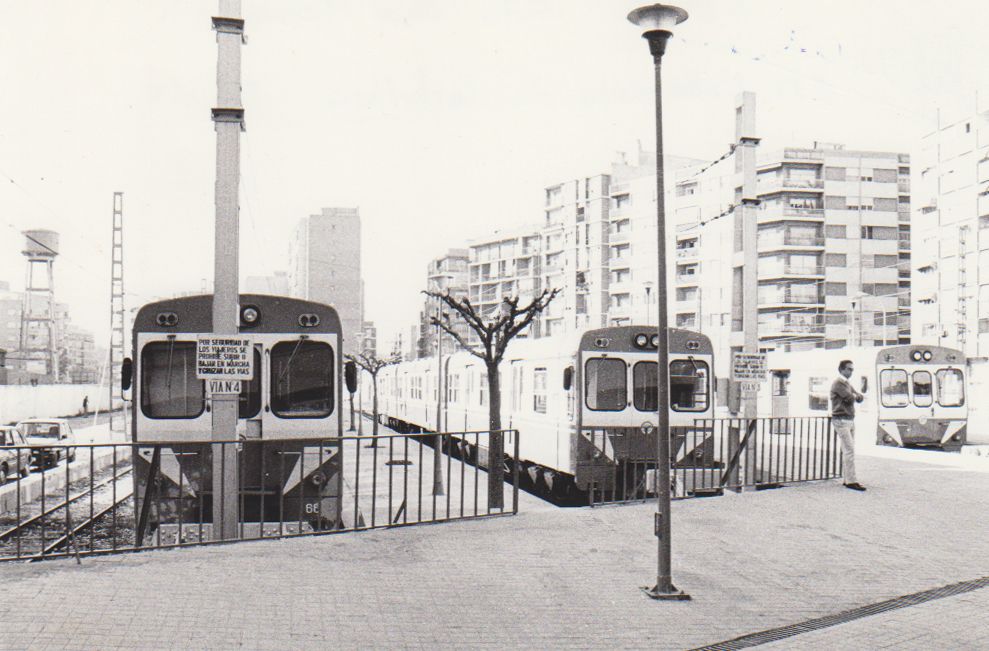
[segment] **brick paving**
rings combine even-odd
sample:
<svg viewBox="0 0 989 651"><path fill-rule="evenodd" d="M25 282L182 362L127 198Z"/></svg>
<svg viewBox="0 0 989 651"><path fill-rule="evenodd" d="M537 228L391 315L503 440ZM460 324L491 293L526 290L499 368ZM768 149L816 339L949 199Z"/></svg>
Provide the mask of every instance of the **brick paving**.
<svg viewBox="0 0 989 651"><path fill-rule="evenodd" d="M638 589L655 581L656 540L652 535L652 504L584 509L523 508L519 516L328 536L90 558L0 566L0 649L158 649L461 648L620 648L687 649L787 625L989 574L989 525L984 516L989 464L961 465L944 456L934 459L881 454L859 458L861 478L870 490L862 495L830 482L673 503L674 582L693 596L691 602L653 602ZM853 621L765 646L779 649L984 648L987 588Z"/></svg>

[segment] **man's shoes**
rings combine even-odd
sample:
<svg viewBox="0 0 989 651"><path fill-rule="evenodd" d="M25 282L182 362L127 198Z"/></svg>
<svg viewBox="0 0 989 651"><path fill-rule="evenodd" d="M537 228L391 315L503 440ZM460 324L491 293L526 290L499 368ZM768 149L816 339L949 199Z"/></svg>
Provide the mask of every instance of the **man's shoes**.
<svg viewBox="0 0 989 651"><path fill-rule="evenodd" d="M858 491L866 491L866 488L857 482L852 483L848 483L842 485L847 488Z"/></svg>

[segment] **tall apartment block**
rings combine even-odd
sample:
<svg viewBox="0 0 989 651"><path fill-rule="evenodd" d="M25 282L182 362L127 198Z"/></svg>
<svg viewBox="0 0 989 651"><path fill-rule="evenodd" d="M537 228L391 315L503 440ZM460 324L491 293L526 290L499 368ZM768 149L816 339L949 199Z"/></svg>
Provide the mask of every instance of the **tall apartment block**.
<svg viewBox="0 0 989 651"><path fill-rule="evenodd" d="M426 290L440 293L447 292L452 296L458 298L469 297L468 267L469 259L469 251L465 248L451 249L444 255L431 261L427 266ZM466 341L470 335L468 325L451 313L448 306L438 299L426 295L420 316L416 354L419 358L434 356L437 352L437 327L432 324L432 318L445 313L450 317L449 322L452 328ZM443 350L448 353L456 349L457 343L448 335L443 336Z"/></svg>
<svg viewBox="0 0 989 651"><path fill-rule="evenodd" d="M759 338L764 347L789 350L903 343L910 342L910 158L905 153L847 150L842 146L817 143L811 148L788 147L780 151L760 152L758 160L758 284ZM731 320L731 260L738 247L731 206L739 201L730 160L701 173L686 171L678 175L674 193L675 234L674 251L675 266L670 324L700 329L718 340L728 341L730 332L741 328Z"/></svg>
<svg viewBox="0 0 989 651"><path fill-rule="evenodd" d="M989 92L981 92L964 105L941 109L938 113L935 129L923 138L917 164L919 173L914 223L918 245L915 260L914 314L916 323L915 334L920 341L960 348L970 357L989 357Z"/></svg>
<svg viewBox="0 0 989 651"><path fill-rule="evenodd" d="M489 316L497 313L505 296L519 296L521 305L533 299L543 288L542 236L538 227L497 233L483 240L474 241L469 244L468 275L468 291L471 302L482 315ZM544 314L534 320L525 336L539 337L543 332L542 320L558 315L559 307L554 302ZM546 271L553 277L563 270L561 261L553 257L554 264Z"/></svg>
<svg viewBox="0 0 989 651"><path fill-rule="evenodd" d="M358 208L322 208L322 213L301 219L290 246L289 288L293 296L330 304L338 311L344 333L344 350L348 353L359 353L362 343L363 291L361 269L361 226Z"/></svg>

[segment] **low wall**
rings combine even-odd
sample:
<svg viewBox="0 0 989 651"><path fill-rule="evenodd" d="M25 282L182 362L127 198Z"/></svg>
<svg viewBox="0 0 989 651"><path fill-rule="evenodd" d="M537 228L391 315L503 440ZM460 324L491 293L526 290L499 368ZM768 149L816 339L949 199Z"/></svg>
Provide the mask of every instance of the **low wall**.
<svg viewBox="0 0 989 651"><path fill-rule="evenodd" d="M31 417L47 418L73 416L81 413L84 398L88 397L88 408L91 413L98 408L102 411L107 409L108 389L95 384L52 384L35 386L27 385L0 385L0 423L12 423Z"/></svg>

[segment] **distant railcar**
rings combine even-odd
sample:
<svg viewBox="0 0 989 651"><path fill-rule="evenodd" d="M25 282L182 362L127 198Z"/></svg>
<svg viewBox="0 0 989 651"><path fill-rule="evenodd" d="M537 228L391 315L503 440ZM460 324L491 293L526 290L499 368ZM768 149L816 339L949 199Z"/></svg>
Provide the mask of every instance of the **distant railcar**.
<svg viewBox="0 0 989 651"><path fill-rule="evenodd" d="M590 330L569 336L512 341L500 366L502 417L504 427L519 430L519 462L521 469L557 493L568 494L600 486L603 476L612 484L618 467L636 467L644 473L656 460L655 435L644 423L657 424L657 330L646 326L622 326ZM437 424L438 370L436 358L401 363L384 368L379 375L379 410L389 425L407 431L485 431L489 425L487 371L482 361L464 350L443 358L442 376L444 389ZM671 455L674 465L714 465L711 435L688 436L699 419L713 419L713 347L704 334L671 328L669 332L669 417L674 433ZM509 439L504 449L510 452L513 447Z"/></svg>
<svg viewBox="0 0 989 651"><path fill-rule="evenodd" d="M284 297L247 294L240 297L239 335L249 337L253 346L253 378L242 382L237 423L240 512L241 522L306 520L315 528L338 527L341 514L341 451L337 440L342 431L341 349L343 338L339 317L330 305ZM135 444L145 444L134 459L136 512L149 531L163 524L212 522L212 403L203 380L197 378L197 338L212 331L212 295L199 295L149 303L138 311L133 327L133 382L131 434Z"/></svg>

